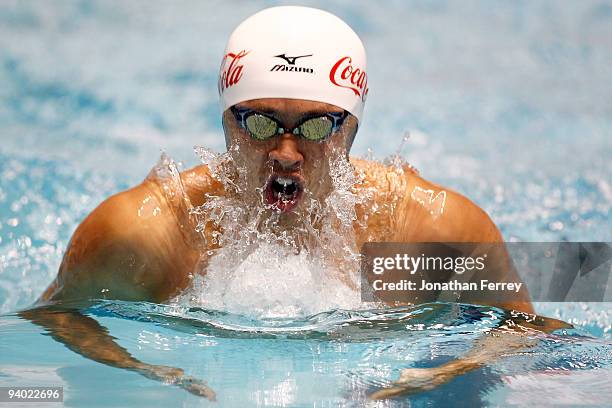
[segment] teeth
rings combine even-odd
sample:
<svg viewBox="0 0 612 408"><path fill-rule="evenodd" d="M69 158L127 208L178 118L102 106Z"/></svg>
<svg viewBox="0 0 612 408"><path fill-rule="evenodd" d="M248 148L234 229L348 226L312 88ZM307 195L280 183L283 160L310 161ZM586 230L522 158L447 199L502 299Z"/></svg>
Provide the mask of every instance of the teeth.
<svg viewBox="0 0 612 408"><path fill-rule="evenodd" d="M293 178L285 177L275 177L271 186L272 194L276 199L280 199L284 201L292 199L297 196L298 190L298 184Z"/></svg>
<svg viewBox="0 0 612 408"><path fill-rule="evenodd" d="M285 187L294 183L293 179L281 177L278 177L275 181L284 186L286 186Z"/></svg>

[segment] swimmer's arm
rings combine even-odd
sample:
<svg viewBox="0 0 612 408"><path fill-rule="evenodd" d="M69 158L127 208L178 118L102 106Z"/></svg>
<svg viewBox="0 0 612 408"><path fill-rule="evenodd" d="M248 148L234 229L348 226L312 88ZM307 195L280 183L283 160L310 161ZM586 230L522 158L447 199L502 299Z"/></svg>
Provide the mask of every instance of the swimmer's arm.
<svg viewBox="0 0 612 408"><path fill-rule="evenodd" d="M99 324L95 319L81 314L78 310L66 309L62 310L46 308L38 308L18 312L19 316L45 328L52 338L84 357L109 366L133 371L151 379L176 385L196 395L205 397L211 400L215 398L214 391L207 387L203 381L184 375L183 369L167 366L146 364L133 357L126 349L117 344L109 333L107 328Z"/></svg>
<svg viewBox="0 0 612 408"><path fill-rule="evenodd" d="M405 199L400 207L395 220L396 235L392 239L397 242L466 242L492 244L503 243L502 235L488 215L480 208L468 199L459 194L427 182L417 177L411 176L407 186ZM373 399L380 399L430 390L453 379L458 376L491 363L509 354L525 351L534 346L534 342L528 335L535 330L547 333L557 329L571 327L563 322L550 319L543 321L540 317L533 320L521 318L526 314L520 313L516 316L508 318L504 321L505 329L496 329L476 341L470 352L459 358L437 367L420 369L407 369L402 371L400 378L393 387L383 389L369 396ZM490 298L485 302L474 301L477 304L485 304L533 314L533 309L526 290L522 290L514 300L500 302ZM504 246L502 245L499 263L508 265L502 279L506 281L521 281ZM420 193L424 191L432 193L428 196ZM487 276L492 280L496 280L497 276Z"/></svg>
<svg viewBox="0 0 612 408"><path fill-rule="evenodd" d="M40 301L50 301L97 298L152 301L159 302L166 300L188 284L188 275L192 272L200 254L186 244L171 210L160 192L157 184L147 180L137 187L112 196L99 205L77 228L70 241L56 278L43 294Z"/></svg>
<svg viewBox="0 0 612 408"><path fill-rule="evenodd" d="M522 284L520 290L510 296L487 296L477 292L466 292L460 301L467 303L483 304L526 313L534 313L527 287L520 277L504 242L501 232L486 212L469 199L458 193L452 192L448 197L447 213L446 214L447 230L442 234L447 242L469 242L483 244L476 247L475 252L465 255L473 258L487 254L487 268L472 277L472 281L478 282L484 279L495 282Z"/></svg>
<svg viewBox="0 0 612 408"><path fill-rule="evenodd" d="M489 244L500 244L494 246L498 263L505 267L487 268L488 275L475 277L497 282L522 282L504 245L502 234L486 212L465 196L441 186L432 183L413 175L408 175L404 199L396 216L395 225L396 235L394 239L398 242L419 242L482 243L484 248ZM469 293L464 293L461 301L467 303L482 304L530 313L534 312L526 287L523 283L518 294L511 299L482 299L477 293L471 298ZM465 256L476 256L472 253Z"/></svg>
<svg viewBox="0 0 612 408"><path fill-rule="evenodd" d="M529 352L538 342L537 336L561 329L571 328L572 326L559 320L518 313L514 316L509 316L499 328L493 330L475 341L470 352L457 359L433 368L413 368L402 370L399 380L394 382L394 386L382 389L371 394L368 398L375 399L384 399L427 391L450 381L456 377L485 366L505 357L513 354Z"/></svg>

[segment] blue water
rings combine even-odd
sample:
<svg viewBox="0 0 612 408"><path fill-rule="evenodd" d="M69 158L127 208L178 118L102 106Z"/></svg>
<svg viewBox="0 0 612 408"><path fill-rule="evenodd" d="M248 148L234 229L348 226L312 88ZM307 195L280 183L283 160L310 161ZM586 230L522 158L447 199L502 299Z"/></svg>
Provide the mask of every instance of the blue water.
<svg viewBox="0 0 612 408"><path fill-rule="evenodd" d="M7 1L0 2L0 314L0 384L64 385L67 406L198 405L206 401L177 388L82 358L13 313L30 305L54 277L72 232L83 217L107 196L140 182L157 160L161 148L188 166L198 163L191 146L202 145L221 152L224 148L216 90L216 73L227 34L246 16L276 2L229 2ZM508 240L537 241L569 240L612 241L612 166L612 106L609 102L612 85L612 3L601 1L473 2L413 1L378 4L374 2L300 3L323 7L345 19L361 35L368 51L370 91L363 120L352 154L382 159L396 152L406 131L412 134L400 153L427 178L466 194L490 214ZM466 351L474 338L500 311L487 309L468 322L464 308L451 314L449 305L434 305L426 318L421 308L381 312L332 312L279 322L172 306L105 302L84 311L109 329L119 343L144 362L177 366L209 383L222 406L314 406L360 405L367 393L396 381L401 368L437 365ZM536 348L475 371L431 392L387 402L391 406L426 406L450 398L463 406L502 405L610 404L612 359L610 303L536 304L537 313L571 322L577 331L542 336ZM93 392L112 391L102 399Z"/></svg>
<svg viewBox="0 0 612 408"><path fill-rule="evenodd" d="M402 368L435 366L467 353L473 341L486 330L499 326L503 313L500 309L446 304L427 304L412 308L356 312L336 310L298 319L258 319L195 308L128 302L105 301L82 311L109 329L118 343L146 362L181 367L188 374L205 381L216 392L218 406L362 406L367 403L366 395L383 387L391 386ZM538 346L492 363L485 368L468 373L432 391L389 401L381 406L446 406L455 399L455 405L469 407L512 403L520 406L537 403L538 406L572 402L603 406L609 402L612 359L610 342L590 335L584 327L551 335L536 335ZM128 371L110 368L83 358L38 332L32 325L11 314L3 317L0 345L11 352L3 356L1 384L63 385L69 396L67 406L202 406L206 401L175 387L160 385Z"/></svg>

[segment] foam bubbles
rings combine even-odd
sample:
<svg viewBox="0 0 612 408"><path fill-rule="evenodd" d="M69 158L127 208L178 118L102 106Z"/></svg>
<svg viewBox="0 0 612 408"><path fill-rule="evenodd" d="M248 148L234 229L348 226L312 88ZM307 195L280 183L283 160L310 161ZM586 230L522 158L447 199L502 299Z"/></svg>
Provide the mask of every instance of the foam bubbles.
<svg viewBox="0 0 612 408"><path fill-rule="evenodd" d="M204 265L194 279L191 288L172 301L232 312L265 317L308 315L332 309L354 309L373 306L361 304L359 277L359 254L355 238L354 226L357 221L356 205L366 202L367 198L353 188L361 179L342 151L333 150L328 156L330 192L324 197L316 196L305 188L302 208L287 223L287 215L277 213L264 203L261 196L263 188L256 188L256 203L253 203L253 187L244 185L248 169L237 166L232 154L238 153L233 148L219 155L205 148L196 148L196 153L209 169L213 177L224 186L223 193L207 195L207 201L201 206L192 208L190 212L197 221L196 230L202 233L207 249L203 255Z"/></svg>
<svg viewBox="0 0 612 408"><path fill-rule="evenodd" d="M296 254L279 244L264 243L257 246L245 259L238 262L227 262L228 250L223 250L211 259L205 276L198 275L192 288L181 297L182 301L187 300L192 304L197 304L207 308L260 317L272 317L305 316L332 309L356 309L362 307L359 292L343 283L333 269L328 268L323 262L304 251Z"/></svg>

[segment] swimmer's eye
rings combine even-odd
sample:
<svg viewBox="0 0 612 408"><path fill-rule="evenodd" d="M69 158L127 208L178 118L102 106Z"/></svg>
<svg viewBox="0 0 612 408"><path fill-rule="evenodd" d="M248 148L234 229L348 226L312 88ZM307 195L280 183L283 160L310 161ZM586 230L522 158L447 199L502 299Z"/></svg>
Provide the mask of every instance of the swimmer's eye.
<svg viewBox="0 0 612 408"><path fill-rule="evenodd" d="M258 140L264 140L276 135L278 130L278 126L276 122L270 118L259 114L252 114L246 118L245 122L247 131L251 134L252 137Z"/></svg>

